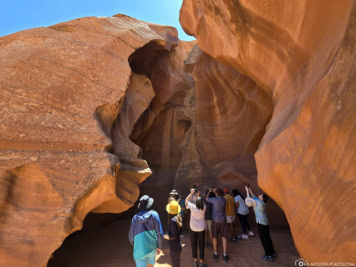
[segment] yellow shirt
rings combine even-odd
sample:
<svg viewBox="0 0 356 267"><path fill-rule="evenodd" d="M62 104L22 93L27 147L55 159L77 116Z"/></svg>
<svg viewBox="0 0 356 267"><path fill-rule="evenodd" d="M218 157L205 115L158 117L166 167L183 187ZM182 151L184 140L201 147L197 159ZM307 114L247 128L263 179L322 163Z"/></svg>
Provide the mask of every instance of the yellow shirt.
<svg viewBox="0 0 356 267"><path fill-rule="evenodd" d="M233 197L229 194L227 194L223 197L226 199L226 216L234 216L236 215L235 210L234 203L235 205Z"/></svg>

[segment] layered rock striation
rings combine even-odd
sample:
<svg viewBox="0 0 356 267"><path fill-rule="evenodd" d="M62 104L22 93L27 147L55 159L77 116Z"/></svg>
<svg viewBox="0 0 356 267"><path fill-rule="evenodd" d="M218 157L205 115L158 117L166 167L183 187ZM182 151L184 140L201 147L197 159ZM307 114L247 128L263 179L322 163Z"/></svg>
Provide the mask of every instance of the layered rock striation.
<svg viewBox="0 0 356 267"><path fill-rule="evenodd" d="M296 246L302 257L311 262L355 262L356 240L356 202L352 200L355 190L355 162L356 135L355 126L356 122L355 65L355 47L356 42L355 29L356 10L354 1L256 1L242 0L200 1L184 0L180 15L180 21L186 32L196 37L198 44L203 51L218 62L229 66L251 79L272 98L272 116L255 156L258 170L258 185L276 201L286 214Z"/></svg>
<svg viewBox="0 0 356 267"><path fill-rule="evenodd" d="M272 113L272 102L270 96L264 91L252 80L229 66L220 63L202 51L196 45L186 61L186 70L192 72L195 82L195 86L192 92L185 97L185 115L192 125L182 144L183 157L175 179L178 187L183 188L194 183L209 185L231 187L249 183L253 184L257 181L252 177L256 175L254 155L261 140Z"/></svg>
<svg viewBox="0 0 356 267"><path fill-rule="evenodd" d="M151 171L137 146L129 140L129 136L136 121L148 106L155 94L150 80L145 76L133 72L128 59L139 48L148 47L150 51L171 51L178 43L177 32L174 28L145 23L123 15L111 17L95 17L83 18L51 26L21 32L0 38L0 137L0 266L43 266L53 252L70 233L81 228L83 219L88 212L122 212L131 207L139 195L138 185L150 175ZM144 62L149 59L141 58L137 60Z"/></svg>
<svg viewBox="0 0 356 267"><path fill-rule="evenodd" d="M0 207L0 266L43 266L53 252L69 234L81 228L84 218L89 212L106 213L120 213L131 207L141 193L153 194L159 210L164 210L168 193L174 185L183 194L194 184L240 188L248 182L255 189L259 186L272 197L285 212L297 247L302 257L311 262L355 262L356 236L355 168L354 164L356 143L355 50L356 10L352 1L288 1L212 0L202 1L184 0L180 16L181 23L186 32L197 37L197 42L179 42L175 28L142 22L123 15L99 18L91 17L22 32L0 38ZM271 214L271 221L281 221L276 209Z"/></svg>
<svg viewBox="0 0 356 267"><path fill-rule="evenodd" d="M175 175L182 157L181 144L190 126L190 122L185 119L183 113L185 97L188 91L194 88L194 81L191 74L184 71L184 62L191 50L195 42L185 42L179 41L179 45L170 52L165 52L148 67L140 69L147 77L151 77L151 81L155 92L155 96L152 101L149 107L142 115L135 125L131 137L142 149L142 155L147 161L153 173L141 187L148 193L153 192L157 201L161 201L161 209L166 202L168 194L173 187Z"/></svg>

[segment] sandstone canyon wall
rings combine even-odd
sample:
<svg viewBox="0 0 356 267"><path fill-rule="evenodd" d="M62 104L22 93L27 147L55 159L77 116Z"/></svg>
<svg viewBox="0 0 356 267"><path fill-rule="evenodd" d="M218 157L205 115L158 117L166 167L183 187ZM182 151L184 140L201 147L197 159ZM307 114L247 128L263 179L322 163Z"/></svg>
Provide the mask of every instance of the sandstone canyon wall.
<svg viewBox="0 0 356 267"><path fill-rule="evenodd" d="M180 21L185 31L197 38L196 42L179 42L175 28L142 22L123 15L101 18L83 18L49 27L30 30L0 38L0 151L0 265L42 266L67 235L80 228L87 212L120 213L132 207L141 192L154 195L158 210L164 210L168 192L175 186L183 195L193 183L199 186L209 185L240 189L249 182L255 190L260 187L274 199L286 214L297 247L302 256L309 261L355 261L356 241L355 188L355 102L355 26L356 12L353 1L343 0L318 1L210 0L202 1L184 0L180 15ZM285 224L280 211L275 206L271 214L272 226Z"/></svg>
<svg viewBox="0 0 356 267"><path fill-rule="evenodd" d="M155 59L160 53L169 51L179 44L175 28L145 23L123 15L111 17L95 17L83 18L51 26L21 32L0 38L0 114L1 120L0 139L0 266L43 266L53 252L70 233L81 228L83 219L89 211L121 213L131 207L139 195L138 185L151 174L151 170L141 156L140 148L129 140L129 136L136 121L148 106L155 94L150 79L144 75L132 72L128 58L137 50L144 47L148 49L148 58L143 57L136 60L144 62Z"/></svg>
<svg viewBox="0 0 356 267"><path fill-rule="evenodd" d="M148 109L142 115L135 125L131 137L142 149L142 155L147 161L153 173L141 187L146 193L154 192L158 201L162 200L165 204L169 192L173 189L175 175L182 156L180 146L186 132L190 126L182 116L184 107L184 99L188 91L194 87L194 81L190 74L184 71L184 60L188 55L192 48L195 42L184 42L180 41L178 45L173 51L164 53L144 71L148 77L151 77L152 84L156 95ZM160 190L155 192L156 188L160 188Z"/></svg>
<svg viewBox="0 0 356 267"><path fill-rule="evenodd" d="M258 170L258 185L276 201L286 214L296 246L302 257L311 262L334 262L343 261L356 262L356 202L354 198L356 191L355 167L356 135L356 104L356 63L356 15L355 2L350 0L312 1L288 1L280 0L272 1L228 0L214 1L210 0L202 1L184 0L180 15L180 22L187 33L196 36L199 47L207 54L218 62L230 66L253 81L270 97L273 104L271 118L255 156ZM210 123L219 122L221 118L215 118Z"/></svg>

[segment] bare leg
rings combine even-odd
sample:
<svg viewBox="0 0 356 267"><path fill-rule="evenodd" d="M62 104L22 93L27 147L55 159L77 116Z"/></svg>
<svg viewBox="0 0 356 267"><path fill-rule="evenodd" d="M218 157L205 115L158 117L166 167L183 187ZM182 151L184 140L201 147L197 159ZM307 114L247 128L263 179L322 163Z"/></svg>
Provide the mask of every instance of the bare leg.
<svg viewBox="0 0 356 267"><path fill-rule="evenodd" d="M213 237L213 245L214 253L217 253L217 238Z"/></svg>
<svg viewBox="0 0 356 267"><path fill-rule="evenodd" d="M227 239L223 237L222 238L223 248L223 252L226 256L227 252Z"/></svg>

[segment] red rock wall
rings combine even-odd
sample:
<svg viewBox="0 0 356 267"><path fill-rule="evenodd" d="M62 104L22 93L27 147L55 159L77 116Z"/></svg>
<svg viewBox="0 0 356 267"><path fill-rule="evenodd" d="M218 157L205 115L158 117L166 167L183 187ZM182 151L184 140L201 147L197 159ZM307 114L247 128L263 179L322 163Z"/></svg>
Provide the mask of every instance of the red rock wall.
<svg viewBox="0 0 356 267"><path fill-rule="evenodd" d="M121 15L113 17L101 18L92 17L75 20L45 28L40 28L21 32L0 38L0 185L0 266L43 266L54 251L68 234L81 228L83 219L88 212L122 212L132 206L139 194L138 185L152 173L145 160L140 158L139 148L129 140L130 131L138 118L147 107L154 95L150 81L145 77L132 74L128 59L135 50L148 45L157 50L168 51L178 42L175 28L149 24Z"/></svg>
<svg viewBox="0 0 356 267"><path fill-rule="evenodd" d="M219 63L195 46L185 61L185 70L192 73L196 84L188 93L185 99L184 119L190 122L191 126L186 134L181 144L182 156L175 178L174 187L184 194L189 191L190 187L195 184L202 190L207 186L215 186L231 190L235 188L243 192L245 185L249 184L257 192L257 172L254 155L265 132L266 127L270 120L273 106L271 97L252 80L229 66ZM272 227L287 228L288 224L283 213L272 200L270 204L271 222Z"/></svg>
<svg viewBox="0 0 356 267"><path fill-rule="evenodd" d="M198 44L203 51L219 62L230 66L249 77L272 97L273 105L272 117L255 157L257 164L259 186L273 198L285 212L290 225L296 246L302 257L311 262L333 262L346 261L355 262L356 240L355 188L355 178L356 170L354 166L356 145L355 86L355 22L356 15L353 1L286 1L282 0L270 1L231 0L211 1L200 1L184 0L180 16L181 23L186 32L196 36Z"/></svg>
<svg viewBox="0 0 356 267"><path fill-rule="evenodd" d="M0 38L0 160L0 265L42 266L67 235L81 228L83 219L89 211L122 213L134 204L140 192L153 194L159 207L164 208L169 190L175 185L183 194L193 183L201 187L207 184L231 188L249 183L257 190L257 184L274 199L286 214L297 247L302 256L309 261L355 261L355 178L355 89L355 9L351 12L353 2L348 0L313 1L213 0L202 1L184 0L180 20L186 32L196 36L198 42L179 42L175 28L149 24L121 15L109 18L84 18L48 27L21 32ZM272 211L272 220L279 217Z"/></svg>
<svg viewBox="0 0 356 267"><path fill-rule="evenodd" d="M185 153L176 177L176 184L182 185L187 183L191 185L198 179L202 179L202 183L220 184L222 186L237 186L235 182L242 184L253 183L250 178L256 174L255 160L253 156L265 131L266 126L270 119L272 112L272 102L270 97L250 79L228 66L219 63L204 52L197 56L193 55L196 61L193 70L193 75L195 82L194 92L188 96L186 109L187 116L192 122L191 132L186 137L183 149ZM191 168L191 158L195 158L196 164L201 167ZM194 64L188 59L190 65Z"/></svg>
<svg viewBox="0 0 356 267"><path fill-rule="evenodd" d="M185 95L194 85L194 81L191 75L183 70L184 66L184 61L191 50L195 42L180 42L177 46L169 52L164 52L147 68L140 68L151 80L155 95L149 107L143 114L137 122L131 135L132 140L142 148L142 154L144 159L146 159L153 173L140 187L143 192L154 196L155 200L155 209L162 211L161 216L165 216L166 212L165 207L168 195L173 188L176 172L182 157L181 147L181 143L190 124L182 117L183 113Z"/></svg>

